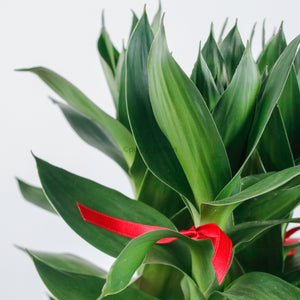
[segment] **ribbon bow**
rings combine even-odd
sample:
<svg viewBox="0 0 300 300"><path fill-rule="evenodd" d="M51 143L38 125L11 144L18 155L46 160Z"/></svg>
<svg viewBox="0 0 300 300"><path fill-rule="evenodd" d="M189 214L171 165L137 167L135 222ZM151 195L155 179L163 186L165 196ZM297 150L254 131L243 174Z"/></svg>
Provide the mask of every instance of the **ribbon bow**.
<svg viewBox="0 0 300 300"><path fill-rule="evenodd" d="M218 282L221 283L226 274L230 264L232 253L232 243L229 237L221 230L217 224L213 223L209 223L196 227L194 226L188 230L182 230L178 232L181 234L187 236L193 239L210 239L212 242L214 250L215 251L212 260L212 264L214 268ZM171 230L171 229L163 227L141 224L123 220L109 216L91 209L79 203L76 203L84 220L97 226L126 237L135 238L143 234L151 231L164 229L165 230ZM170 243L178 239L176 238L164 238L156 242L159 244L163 244Z"/></svg>
<svg viewBox="0 0 300 300"><path fill-rule="evenodd" d="M289 230L285 233L284 241L284 245L289 245L297 243L299 243L300 239L298 238L291 238L290 236L294 234L296 232L300 230L300 227L296 227ZM296 253L297 248L296 247L290 251L287 255L290 256Z"/></svg>

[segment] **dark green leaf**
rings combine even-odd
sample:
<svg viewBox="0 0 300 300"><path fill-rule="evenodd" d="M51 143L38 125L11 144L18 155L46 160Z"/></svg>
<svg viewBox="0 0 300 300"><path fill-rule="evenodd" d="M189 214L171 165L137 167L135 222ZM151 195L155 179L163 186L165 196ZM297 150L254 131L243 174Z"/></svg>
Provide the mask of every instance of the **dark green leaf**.
<svg viewBox="0 0 300 300"><path fill-rule="evenodd" d="M130 34L129 39L130 37L133 32L135 28L137 23L138 23L138 19L139 20L134 11L132 11L132 22L130 32Z"/></svg>
<svg viewBox="0 0 300 300"><path fill-rule="evenodd" d="M267 171L276 171L295 166L293 156L283 120L280 111L276 105L261 138L258 147L259 153L262 159L263 164Z"/></svg>
<svg viewBox="0 0 300 300"><path fill-rule="evenodd" d="M242 276L232 283L230 287L220 294L231 300L240 300L244 299L251 300L271 300L296 299L300 299L300 289L297 288L283 280L270 274L263 273L259 272L251 272L253 273L248 273Z"/></svg>
<svg viewBox="0 0 300 300"><path fill-rule="evenodd" d="M243 55L245 48L244 44L243 43L239 32L237 26L237 21L234 26L221 43L219 47L223 56L229 82L230 82L241 59Z"/></svg>
<svg viewBox="0 0 300 300"><path fill-rule="evenodd" d="M89 99L78 89L68 81L56 73L48 69L41 67L36 67L29 69L24 69L21 71L29 71L34 73L40 77L48 86L68 103L73 108L91 120L97 123L107 131L117 144L120 150L123 154L129 166L131 166L133 162L135 151L135 144L133 138L128 130L118 121L114 119L102 110ZM127 151L128 148L133 149L133 151Z"/></svg>
<svg viewBox="0 0 300 300"><path fill-rule="evenodd" d="M121 219L143 224L154 225L176 229L172 222L164 216L149 206L139 201L135 201L130 199L118 192L91 181L75 175L49 164L46 162L36 158L37 165L41 182L46 195L49 200L61 216L72 229L88 242L100 250L112 256L117 256L121 251L130 239L99 227L84 221L77 206L77 202L102 213Z"/></svg>
<svg viewBox="0 0 300 300"><path fill-rule="evenodd" d="M277 34L269 41L258 60L258 66L261 74L267 65L270 71L279 57L286 47L287 46L285 38L282 27L281 25L280 28Z"/></svg>
<svg viewBox="0 0 300 300"><path fill-rule="evenodd" d="M63 113L69 123L74 130L78 135L81 138L87 143L92 146L104 153L118 163L121 168L126 172L128 172L128 166L126 161L118 146L107 131L107 130L95 122L86 117L69 106L59 102L54 101L59 107Z"/></svg>
<svg viewBox="0 0 300 300"><path fill-rule="evenodd" d="M146 13L144 13L133 34L130 41L127 54L127 76L127 105L131 128L139 150L145 162L150 170L164 182L172 188L191 199L193 196L189 185L172 147L167 139L159 127L155 119L150 102L149 95L147 67L148 63L148 56L153 39L153 34L148 22Z"/></svg>
<svg viewBox="0 0 300 300"><path fill-rule="evenodd" d="M181 282L181 288L184 294L184 296L185 300L195 299L200 300L204 300L206 299L199 289L195 284L193 280L186 276L185 275Z"/></svg>
<svg viewBox="0 0 300 300"><path fill-rule="evenodd" d="M190 79L186 75L175 61L169 52L167 45L163 26L162 26L152 45L149 57L149 64L148 66L150 98L154 114L161 129L167 137L174 149L193 191L197 204L207 201L212 201L225 184L231 179L231 172L226 152L218 131L204 100L198 90Z"/></svg>
<svg viewBox="0 0 300 300"><path fill-rule="evenodd" d="M47 199L42 189L41 188L30 185L19 179L17 179L18 185L23 197L28 201L33 204L52 213L56 214L56 212Z"/></svg>
<svg viewBox="0 0 300 300"><path fill-rule="evenodd" d="M251 122L253 117L255 105L255 101L260 85L260 75L251 53L249 43L247 48L235 73L230 84L219 100L213 111L213 116L222 138L226 148L233 171L236 172L242 164L248 135L250 130ZM229 43L236 43L231 41L237 33L235 33L237 29L233 29L224 41L229 49L230 48ZM236 50L232 49L232 55L235 55Z"/></svg>
<svg viewBox="0 0 300 300"><path fill-rule="evenodd" d="M191 79L195 84L196 85L207 104L207 105L211 111L212 110L216 104L220 97L220 94L211 73L202 55L201 50L201 46L200 44L197 60L195 64L192 72Z"/></svg>
<svg viewBox="0 0 300 300"><path fill-rule="evenodd" d="M267 172L266 171L260 156L260 155L256 148L248 160L244 168L243 167L242 177L252 175L263 173Z"/></svg>
<svg viewBox="0 0 300 300"><path fill-rule="evenodd" d="M285 263L285 267L284 274L283 278L294 285L298 286L299 288L300 284L300 247L298 246L296 251L295 254L292 255L287 257Z"/></svg>

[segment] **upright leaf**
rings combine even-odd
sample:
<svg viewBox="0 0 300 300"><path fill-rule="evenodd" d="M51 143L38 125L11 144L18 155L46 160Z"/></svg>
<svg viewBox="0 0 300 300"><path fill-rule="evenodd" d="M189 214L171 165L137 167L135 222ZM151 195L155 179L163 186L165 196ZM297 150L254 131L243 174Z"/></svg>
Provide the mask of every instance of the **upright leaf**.
<svg viewBox="0 0 300 300"><path fill-rule="evenodd" d="M156 34L159 29L160 23L161 21L162 13L161 0L159 0L159 6L157 11L153 19L151 26L153 33Z"/></svg>
<svg viewBox="0 0 300 300"><path fill-rule="evenodd" d="M130 133L121 123L110 116L102 110L88 98L77 88L68 81L56 73L48 69L41 67L36 67L29 69L23 69L20 71L30 71L37 75L56 93L61 97L72 107L77 111L98 124L106 130L118 146L120 150L123 154L127 162L128 166L132 165L135 153L135 151L128 151L128 149L135 149L135 143Z"/></svg>
<svg viewBox="0 0 300 300"><path fill-rule="evenodd" d="M109 133L101 126L97 123L91 120L71 107L57 101L54 101L59 107L63 113L66 119L70 125L78 135L83 140L88 144L104 153L115 161L126 172L128 172L128 166L126 161L116 142L113 139Z"/></svg>
<svg viewBox="0 0 300 300"><path fill-rule="evenodd" d="M225 184L230 180L231 173L226 152L218 131L204 100L198 90L192 82L186 75L172 57L168 50L163 26L161 28L152 45L149 57L149 63L148 67L150 98L154 114L160 127L172 145L186 175L194 194L197 204L208 201L212 201Z"/></svg>
<svg viewBox="0 0 300 300"><path fill-rule="evenodd" d="M282 118L281 114L277 106L276 106L265 129L258 146L259 152L262 159L264 165L268 171L276 171L291 167L295 165L290 145Z"/></svg>
<svg viewBox="0 0 300 300"><path fill-rule="evenodd" d="M201 46L200 44L197 60L195 64L192 72L191 79L195 84L206 102L210 110L212 110L216 104L220 97L220 94L211 73L205 61L201 52Z"/></svg>
<svg viewBox="0 0 300 300"><path fill-rule="evenodd" d="M149 51L153 40L153 34L147 18L145 11L135 30L131 38L128 49L126 61L127 105L131 128L139 150L148 168L165 183L175 190L191 199L193 198L191 189L180 164L171 145L159 127L155 119L149 98L148 75L147 71Z"/></svg>
<svg viewBox="0 0 300 300"><path fill-rule="evenodd" d="M166 217L147 205L139 201L132 200L118 192L91 181L75 175L64 170L51 165L44 161L36 158L39 175L43 189L49 200L60 215L72 229L88 242L100 250L112 256L117 256L121 251L130 239L99 227L84 221L77 206L77 202L105 214L121 219L143 224L154 225L170 228L176 230L172 222Z"/></svg>
<svg viewBox="0 0 300 300"><path fill-rule="evenodd" d="M251 122L253 117L255 105L255 101L260 85L260 75L251 53L250 45L248 44L242 59L234 75L230 84L221 97L213 111L213 116L226 148L233 171L236 172L243 162L244 158L247 139L250 130ZM234 43L232 40L237 33L235 33L237 29L234 28L224 41L224 47L228 42ZM236 55L234 48L232 49L232 55ZM229 44L227 49L229 52Z"/></svg>
<svg viewBox="0 0 300 300"><path fill-rule="evenodd" d="M261 74L267 65L270 71L271 70L277 60L286 47L287 46L285 38L283 31L282 25L281 25L277 33L268 43L261 54L258 60L258 66Z"/></svg>
<svg viewBox="0 0 300 300"><path fill-rule="evenodd" d="M241 38L239 31L238 32L237 21L234 26L230 31L225 38L220 44L220 49L223 56L229 82L230 82L241 59L243 55L245 48L245 47Z"/></svg>
<svg viewBox="0 0 300 300"><path fill-rule="evenodd" d="M227 86L228 84L228 80L225 65L224 59L216 42L214 38L213 31L213 27L211 24L211 30L208 38L202 50L203 57L204 57L219 90L221 94Z"/></svg>

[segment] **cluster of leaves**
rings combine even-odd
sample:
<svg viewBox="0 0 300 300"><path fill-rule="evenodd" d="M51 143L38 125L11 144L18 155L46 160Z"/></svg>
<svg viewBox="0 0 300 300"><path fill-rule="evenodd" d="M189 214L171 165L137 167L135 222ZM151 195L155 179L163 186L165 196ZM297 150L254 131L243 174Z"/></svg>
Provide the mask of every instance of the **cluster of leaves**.
<svg viewBox="0 0 300 300"><path fill-rule="evenodd" d="M119 192L68 172L35 157L42 188L34 187L20 180L19 185L23 196L31 202L61 217L73 230L94 247L117 258L108 274L84 259L67 254L55 254L27 250L47 288L57 300L131 299L161 299L165 300L194 299L300 299L300 249L294 256L286 256L293 246L283 246L287 223L299 223L300 219L293 219L292 214L300 199L300 142L299 138L300 120L300 55L298 49L300 35L287 45L281 26L266 45L263 36L263 49L257 61L251 55L251 40L244 46L236 23L223 40L224 27L217 43L212 29L204 46L200 48L192 74L187 76L168 51L160 8L150 26L146 11L139 20L134 14L129 40L126 47L119 53L113 45L103 23L98 45L101 63L116 107L116 118L109 116L67 80L49 69L38 67L24 70L37 74L66 104L53 100L57 104L76 133L86 142L109 156L128 174L135 192L135 200L129 198ZM177 233L166 230L153 231L134 239L127 238L83 221L77 206L77 202L108 215L133 222L164 227L176 231L211 222L218 224L232 240L234 248L230 269L220 286L211 263L213 249L210 240L195 240L182 236L176 242L157 246L156 241ZM131 280L137 270L137 279Z"/></svg>

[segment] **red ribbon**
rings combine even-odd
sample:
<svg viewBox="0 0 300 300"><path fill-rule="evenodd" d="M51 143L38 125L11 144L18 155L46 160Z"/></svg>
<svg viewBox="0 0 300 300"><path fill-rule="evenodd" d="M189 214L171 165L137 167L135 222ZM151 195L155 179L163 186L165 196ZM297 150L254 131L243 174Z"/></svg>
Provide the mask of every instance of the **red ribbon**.
<svg viewBox="0 0 300 300"><path fill-rule="evenodd" d="M226 274L230 264L232 253L232 242L228 236L221 230L217 224L213 223L209 223L197 227L193 226L190 230L181 230L179 233L194 239L210 239L212 242L214 250L215 251L212 260L212 264L214 268L218 282L221 283ZM145 233L152 231L164 229L165 230L171 230L171 229L163 227L141 224L123 220L109 216L91 209L79 203L76 203L84 220L97 226L126 237L135 238ZM176 238L165 238L158 241L157 244L163 244L170 243L178 239Z"/></svg>
<svg viewBox="0 0 300 300"><path fill-rule="evenodd" d="M284 241L284 245L289 245L294 244L299 242L300 240L299 238L291 238L290 236L294 234L296 232L300 230L300 227L296 227L289 230L285 233ZM290 256L296 253L297 248L296 247L290 251L287 255Z"/></svg>

